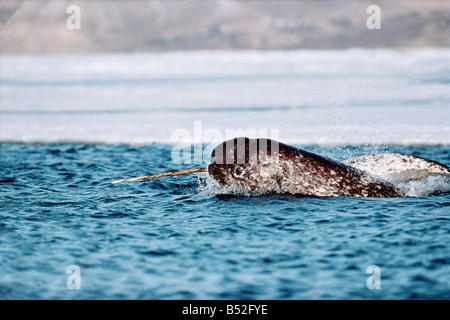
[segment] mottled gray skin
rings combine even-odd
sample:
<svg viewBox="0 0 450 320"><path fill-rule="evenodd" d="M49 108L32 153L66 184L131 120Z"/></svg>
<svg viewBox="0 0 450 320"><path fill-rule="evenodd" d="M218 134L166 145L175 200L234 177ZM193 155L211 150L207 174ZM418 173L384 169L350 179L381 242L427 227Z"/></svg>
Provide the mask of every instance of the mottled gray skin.
<svg viewBox="0 0 450 320"><path fill-rule="evenodd" d="M401 193L390 184L372 177L357 169L312 153L269 139L234 138L219 145L213 151L211 157L211 163L208 167L208 174L222 185L236 185L246 190L251 191L262 189L269 192L278 191L294 194L317 196L347 196L370 197L400 197Z"/></svg>

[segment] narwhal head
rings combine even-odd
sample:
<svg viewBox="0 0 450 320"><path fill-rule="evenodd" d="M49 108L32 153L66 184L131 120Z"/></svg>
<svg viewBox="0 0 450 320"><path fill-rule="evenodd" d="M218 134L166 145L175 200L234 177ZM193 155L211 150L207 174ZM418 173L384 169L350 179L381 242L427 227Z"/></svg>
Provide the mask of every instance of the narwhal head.
<svg viewBox="0 0 450 320"><path fill-rule="evenodd" d="M222 185L237 185L247 190L253 190L261 186L275 185L279 169L278 163L279 157L279 142L269 139L252 139L241 137L226 141L220 144L212 151L211 158L211 162L208 168L208 174Z"/></svg>

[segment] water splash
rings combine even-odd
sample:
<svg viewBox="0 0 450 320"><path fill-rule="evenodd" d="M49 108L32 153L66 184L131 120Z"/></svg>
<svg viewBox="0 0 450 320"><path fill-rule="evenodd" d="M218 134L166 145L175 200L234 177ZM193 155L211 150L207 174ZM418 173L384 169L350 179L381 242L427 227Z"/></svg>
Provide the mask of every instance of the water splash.
<svg viewBox="0 0 450 320"><path fill-rule="evenodd" d="M347 160L343 163L363 171L372 176L376 177L394 185L405 196L410 197L436 194L450 191L450 184L449 180L450 174L450 169L446 166L440 163L430 160L410 155L400 154L391 154L385 153L383 154L372 154L362 156Z"/></svg>
<svg viewBox="0 0 450 320"><path fill-rule="evenodd" d="M414 180L397 184L396 187L402 191L405 196L410 197L414 197L430 195L450 192L450 174L439 174L437 175L430 175L422 179L418 180Z"/></svg>
<svg viewBox="0 0 450 320"><path fill-rule="evenodd" d="M251 191L246 190L236 184L223 186L219 184L216 180L211 177L207 175L199 175L197 182L198 186L197 190L200 195L208 196L223 195L233 195L238 196L253 197L262 196L271 193L285 193L281 190L269 190L263 187L261 187Z"/></svg>

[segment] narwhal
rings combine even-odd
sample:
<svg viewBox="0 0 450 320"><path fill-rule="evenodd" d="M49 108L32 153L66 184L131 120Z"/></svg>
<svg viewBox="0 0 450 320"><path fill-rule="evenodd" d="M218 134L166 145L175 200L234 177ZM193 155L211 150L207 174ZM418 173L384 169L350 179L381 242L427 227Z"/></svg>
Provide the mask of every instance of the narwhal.
<svg viewBox="0 0 450 320"><path fill-rule="evenodd" d="M396 170L418 170L420 176L444 173L450 175L450 170L447 166L431 160L407 155L394 154L389 155L366 155L343 163L270 139L261 138L253 139L242 137L232 139L219 144L211 153L211 163L205 168L196 168L178 171L173 171L114 181L112 183L128 182L200 172L206 172L221 185L226 186L235 185L247 191L263 190L267 192L280 192L313 196L398 197L403 197L402 191L382 177ZM377 166L377 174L371 174L367 171L367 165L379 162L383 165Z"/></svg>

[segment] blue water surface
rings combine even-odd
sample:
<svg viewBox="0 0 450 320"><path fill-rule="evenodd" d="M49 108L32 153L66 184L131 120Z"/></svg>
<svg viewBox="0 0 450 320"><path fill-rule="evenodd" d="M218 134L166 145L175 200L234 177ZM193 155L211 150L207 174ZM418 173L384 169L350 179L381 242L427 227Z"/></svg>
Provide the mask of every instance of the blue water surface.
<svg viewBox="0 0 450 320"><path fill-rule="evenodd" d="M110 181L134 176L188 168L197 165L176 165L170 160L172 146L157 144L137 146L106 144L26 144L2 143L0 149L0 299L450 299L450 193L406 198L321 198L276 194L257 196L221 194L220 188L205 193L206 173L113 185ZM302 146L308 150L340 160L368 152L401 152L429 158L450 165L450 146L399 146L371 147L356 145L337 147ZM70 289L68 266L77 265L80 271L80 289ZM377 282L381 288L369 289L368 280L372 275ZM380 268L379 274L368 273L368 267L374 265Z"/></svg>

